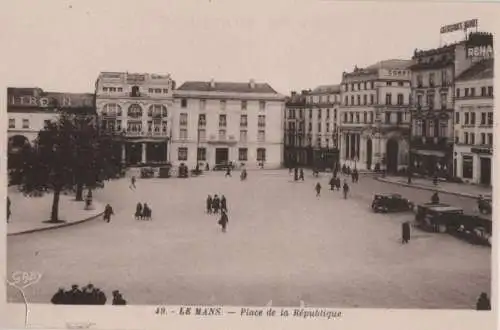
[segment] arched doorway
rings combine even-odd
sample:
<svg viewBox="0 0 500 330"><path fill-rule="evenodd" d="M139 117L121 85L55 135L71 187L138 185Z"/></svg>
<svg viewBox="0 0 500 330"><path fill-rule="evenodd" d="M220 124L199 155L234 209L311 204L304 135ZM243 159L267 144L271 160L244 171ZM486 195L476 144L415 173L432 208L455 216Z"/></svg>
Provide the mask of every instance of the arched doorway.
<svg viewBox="0 0 500 330"><path fill-rule="evenodd" d="M371 138L367 138L366 145L366 165L368 170L372 169L371 168L372 162L372 142Z"/></svg>
<svg viewBox="0 0 500 330"><path fill-rule="evenodd" d="M398 168L398 160L399 146L398 141L394 138L392 138L387 141L386 151L387 157L386 156L387 162L387 172L392 173L393 173L397 172Z"/></svg>

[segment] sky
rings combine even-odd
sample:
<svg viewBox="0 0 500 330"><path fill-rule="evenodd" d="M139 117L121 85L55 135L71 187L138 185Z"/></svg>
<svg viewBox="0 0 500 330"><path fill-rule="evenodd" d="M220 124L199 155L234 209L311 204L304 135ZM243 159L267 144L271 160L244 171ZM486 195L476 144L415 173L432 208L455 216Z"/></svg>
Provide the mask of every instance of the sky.
<svg viewBox="0 0 500 330"><path fill-rule="evenodd" d="M287 94L292 90L313 88L319 85L340 83L342 72L373 64L381 60L395 58L410 59L415 48L426 49L463 38L463 32L440 36L440 26L475 18L479 18L479 30L492 32L499 28L494 17L500 17L500 4L413 2L406 3L373 1L358 2L313 0L135 0L48 0L38 1L16 0L3 2L0 6L0 40L2 47L0 77L8 86L23 87L40 87L48 91L73 92L93 92L96 79L100 71L122 71L148 73L170 73L178 85L186 80L247 81L267 82L280 93Z"/></svg>

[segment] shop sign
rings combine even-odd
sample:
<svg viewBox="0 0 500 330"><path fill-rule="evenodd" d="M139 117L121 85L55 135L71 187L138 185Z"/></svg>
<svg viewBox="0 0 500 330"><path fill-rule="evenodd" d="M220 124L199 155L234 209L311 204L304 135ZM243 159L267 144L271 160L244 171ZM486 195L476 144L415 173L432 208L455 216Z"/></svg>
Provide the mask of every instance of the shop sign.
<svg viewBox="0 0 500 330"><path fill-rule="evenodd" d="M45 96L39 97L35 96L9 95L8 101L9 105L14 106L25 106L29 107L50 108L80 108L93 107L94 102L92 95L80 95L63 94L55 96Z"/></svg>
<svg viewBox="0 0 500 330"><path fill-rule="evenodd" d="M472 28L476 28L478 25L478 19L473 19L465 21L448 25L441 27L440 32L442 34L449 33L462 30L466 30Z"/></svg>
<svg viewBox="0 0 500 330"><path fill-rule="evenodd" d="M492 149L490 148L471 148L471 152L473 153L480 154L486 154L491 155L492 153Z"/></svg>

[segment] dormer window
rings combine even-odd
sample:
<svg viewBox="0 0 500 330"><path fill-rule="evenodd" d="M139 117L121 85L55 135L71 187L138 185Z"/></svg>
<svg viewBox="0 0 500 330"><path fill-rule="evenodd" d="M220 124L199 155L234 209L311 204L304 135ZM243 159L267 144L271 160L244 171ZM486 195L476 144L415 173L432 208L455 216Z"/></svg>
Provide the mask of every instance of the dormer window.
<svg viewBox="0 0 500 330"><path fill-rule="evenodd" d="M136 97L140 96L140 90L138 86L133 86L132 88L131 95L132 97Z"/></svg>

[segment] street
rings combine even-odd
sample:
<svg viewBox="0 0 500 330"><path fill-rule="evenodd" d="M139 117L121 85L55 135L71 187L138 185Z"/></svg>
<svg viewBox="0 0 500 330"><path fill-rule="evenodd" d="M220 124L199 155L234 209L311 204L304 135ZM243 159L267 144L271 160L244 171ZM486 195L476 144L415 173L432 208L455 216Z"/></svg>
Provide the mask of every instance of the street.
<svg viewBox="0 0 500 330"><path fill-rule="evenodd" d="M120 290L129 304L176 304L216 304L246 306L265 305L271 300L274 306L298 306L301 300L308 306L383 308L420 308L473 309L479 292L491 292L491 249L471 245L448 235L427 233L413 229L410 244L401 245L401 222L413 219L412 213L373 214L370 207L373 194L379 192L397 192L417 203L428 202L431 192L379 182L368 176L361 176L359 184L351 184L351 198L344 200L341 192L328 190L329 175L323 173L318 180L307 170L305 182L293 182L293 177L284 171L251 171L246 182L239 181L239 172L233 173L233 178L224 178L223 172L213 172L197 178L181 179L138 179L136 190L131 190L127 179L108 182L105 188L94 193L95 199L113 206L115 215L109 224L99 220L61 229L7 238L8 273L20 270L40 271L43 275L40 282L26 290L28 301L46 304L59 287L92 283L106 292L109 302L112 290ZM218 217L205 214L205 200L208 194L223 194L227 197L229 212L228 233L222 233L217 223ZM441 194L441 201L463 207L467 213L476 210L476 200ZM137 202L148 203L153 211L153 221L136 221L133 216ZM20 303L22 297L9 287L7 300ZM315 197L314 186L319 180L323 188L320 198Z"/></svg>

